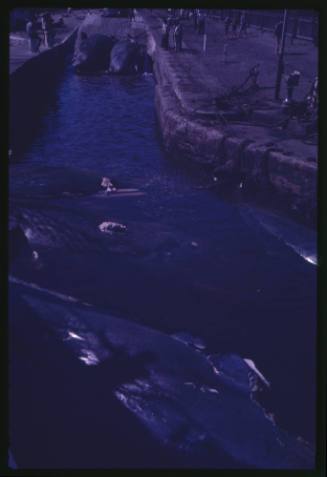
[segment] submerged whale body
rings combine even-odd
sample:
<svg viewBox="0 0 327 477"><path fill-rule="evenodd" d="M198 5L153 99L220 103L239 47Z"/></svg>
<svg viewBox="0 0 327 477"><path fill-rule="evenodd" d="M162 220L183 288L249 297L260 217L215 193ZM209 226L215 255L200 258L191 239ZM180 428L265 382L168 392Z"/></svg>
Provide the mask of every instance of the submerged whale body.
<svg viewBox="0 0 327 477"><path fill-rule="evenodd" d="M252 397L249 376L253 371L253 362L234 355L218 355L210 358L204 353L162 332L117 317L58 294L11 278L10 290L14 301L23 300L37 319L44 320L53 332L83 364L95 368L107 362L109 366L105 379L110 380L110 362L115 362L115 353L124 352L125 369L130 361L131 371L115 385L115 396L144 426L162 444L186 455L203 457L203 462L209 462L218 469L224 465L219 459L222 454L235 461L235 467L241 466L265 469L274 468L314 468L314 453L307 444L279 428L269 417L264 410ZM145 354L152 358L143 362L144 370L133 376L133 365Z"/></svg>
<svg viewBox="0 0 327 477"><path fill-rule="evenodd" d="M73 60L73 67L75 72L79 74L104 71L108 68L109 64L110 52L116 41L114 37L98 33L87 36L85 33L81 32L80 39L77 43L75 53Z"/></svg>

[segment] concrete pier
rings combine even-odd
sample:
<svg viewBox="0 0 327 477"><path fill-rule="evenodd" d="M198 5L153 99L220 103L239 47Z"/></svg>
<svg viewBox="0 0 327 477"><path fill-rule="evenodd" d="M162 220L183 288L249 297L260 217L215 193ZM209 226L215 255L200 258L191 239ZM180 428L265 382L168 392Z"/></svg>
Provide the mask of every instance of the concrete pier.
<svg viewBox="0 0 327 477"><path fill-rule="evenodd" d="M244 38L224 38L223 25L216 20L207 20L207 47L204 53L202 36L195 32L191 20L183 20L184 26L183 51L177 52L161 48L161 30L163 17L167 16L167 12L158 10L140 10L148 32L148 50L153 59L156 82L156 107L165 145L169 151L201 163L209 164L217 176L238 177L241 183L270 193L274 202L279 202L295 216L309 223L314 222L316 214L317 164L317 145L304 142L305 131L303 126L293 119L284 131L277 127L285 118L280 102L274 100L274 84L276 73L276 57L274 39L271 33L263 34L254 29ZM228 111L224 112L215 104L215 98L223 95L243 82L250 68L260 60L259 90L241 99L252 109L251 117L229 119ZM302 99L309 89L317 68L317 49L308 41L298 39L295 45L287 45L285 74L289 73L296 67L301 70L302 77L295 99ZM282 99L286 94L283 81Z"/></svg>

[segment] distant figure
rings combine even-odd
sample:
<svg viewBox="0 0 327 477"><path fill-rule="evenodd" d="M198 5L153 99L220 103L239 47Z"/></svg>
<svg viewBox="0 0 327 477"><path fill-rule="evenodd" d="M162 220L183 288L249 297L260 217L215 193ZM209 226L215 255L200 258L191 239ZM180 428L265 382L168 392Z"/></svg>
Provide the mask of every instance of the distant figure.
<svg viewBox="0 0 327 477"><path fill-rule="evenodd" d="M181 51L182 49L182 41L183 33L182 26L179 22L175 27L174 32L174 41L175 51Z"/></svg>
<svg viewBox="0 0 327 477"><path fill-rule="evenodd" d="M129 11L129 13L131 21L135 20L135 10L134 8L130 8Z"/></svg>
<svg viewBox="0 0 327 477"><path fill-rule="evenodd" d="M72 8L70 7L68 7L67 10L67 15L70 16L72 12Z"/></svg>
<svg viewBox="0 0 327 477"><path fill-rule="evenodd" d="M225 37L227 37L229 33L230 25L231 27L232 20L230 16L227 16L224 21L224 33Z"/></svg>
<svg viewBox="0 0 327 477"><path fill-rule="evenodd" d="M243 92L245 92L244 87L249 84L248 89L247 91L252 90L258 89L259 88L258 81L258 77L260 73L260 64L257 64L252 67L251 67L245 80L237 89L239 91L243 90Z"/></svg>
<svg viewBox="0 0 327 477"><path fill-rule="evenodd" d="M254 89L256 89L259 87L258 84L258 77L260 73L260 64L257 64L249 70L249 75L250 87Z"/></svg>
<svg viewBox="0 0 327 477"><path fill-rule="evenodd" d="M33 53L38 53L39 51L40 46L41 42L41 39L38 34L36 24L36 20L34 16L33 16L31 20L27 22L26 28L26 32L29 40L30 51Z"/></svg>
<svg viewBox="0 0 327 477"><path fill-rule="evenodd" d="M281 21L277 23L274 30L274 33L276 41L276 54L279 54L281 41L282 37L283 27L283 22Z"/></svg>
<svg viewBox="0 0 327 477"><path fill-rule="evenodd" d="M244 33L245 37L247 34L247 21L245 12L243 12L240 18L240 22L239 35L237 36L241 37Z"/></svg>
<svg viewBox="0 0 327 477"><path fill-rule="evenodd" d="M235 38L237 35L236 33L238 29L240 23L240 19L239 15L236 15L232 24L232 31Z"/></svg>
<svg viewBox="0 0 327 477"><path fill-rule="evenodd" d="M82 31L80 35L81 44L83 44L82 47L83 49L83 45L84 47L86 41L88 38L88 36L86 32Z"/></svg>
<svg viewBox="0 0 327 477"><path fill-rule="evenodd" d="M176 52L177 51L176 32L178 36L178 24L176 24L173 28L173 48Z"/></svg>
<svg viewBox="0 0 327 477"><path fill-rule="evenodd" d="M198 32L200 35L204 35L205 31L205 18L202 13L199 17L198 24Z"/></svg>
<svg viewBox="0 0 327 477"><path fill-rule="evenodd" d="M197 30L198 28L198 9L194 9L193 12L193 17L194 29Z"/></svg>
<svg viewBox="0 0 327 477"><path fill-rule="evenodd" d="M287 91L287 97L285 101L288 103L292 102L293 98L293 95L295 87L298 86L300 78L301 75L299 71L295 70L287 77L286 81Z"/></svg>
<svg viewBox="0 0 327 477"><path fill-rule="evenodd" d="M308 106L311 111L315 109L318 105L318 87L319 83L318 80L318 76L316 76L310 88L310 90L306 98L308 105Z"/></svg>
<svg viewBox="0 0 327 477"><path fill-rule="evenodd" d="M44 44L46 48L49 48L53 46L54 42L54 35L53 20L51 14L47 12L48 13L44 13L41 17L41 22L44 38Z"/></svg>
<svg viewBox="0 0 327 477"><path fill-rule="evenodd" d="M167 50L169 46L169 36L168 23L166 19L163 20L162 31L162 36L161 47Z"/></svg>

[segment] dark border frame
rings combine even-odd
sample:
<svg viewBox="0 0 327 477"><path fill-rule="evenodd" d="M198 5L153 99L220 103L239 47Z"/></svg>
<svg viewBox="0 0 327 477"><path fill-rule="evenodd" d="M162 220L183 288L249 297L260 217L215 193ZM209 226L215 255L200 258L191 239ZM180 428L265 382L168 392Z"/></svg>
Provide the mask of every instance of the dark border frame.
<svg viewBox="0 0 327 477"><path fill-rule="evenodd" d="M216 472L221 475L286 475L326 476L326 415L327 357L326 353L327 343L326 329L327 307L326 292L324 288L327 266L326 267L327 219L326 207L327 199L327 156L324 123L323 119L326 96L324 90L327 35L324 35L327 22L326 3L322 0L296 0L278 0L261 2L257 0L237 1L233 0L207 1L200 2L188 1L178 1L174 6L189 8L196 7L201 3L201 8L236 8L279 9L288 8L315 9L319 11L320 17L319 46L319 87L320 103L319 127L318 182L318 265L317 269L318 281L317 299L318 309L317 332L317 429L316 433L317 453L315 470L262 470L258 469L234 470L178 469L180 471L188 474L210 472ZM8 345L8 207L8 147L9 129L8 125L9 105L8 95L9 87L9 11L14 8L40 7L65 8L72 6L78 8L99 8L107 6L105 1L77 0L71 2L66 0L40 1L4 0L0 19L1 23L2 49L1 53L2 65L1 75L2 83L2 115L4 119L2 129L3 136L1 141L2 157L0 165L1 189L1 223L2 229L0 250L2 255L1 266L1 333L1 387L3 396L0 419L0 476L34 476L91 475L111 475L117 473L133 472L133 470L121 469L94 470L90 469L14 470L8 467L7 457L9 441L8 432L9 423L8 414L9 405L8 398ZM110 0L110 6L145 8L151 5L155 8L170 7L175 2L119 2ZM176 469L134 469L140 472L164 472Z"/></svg>

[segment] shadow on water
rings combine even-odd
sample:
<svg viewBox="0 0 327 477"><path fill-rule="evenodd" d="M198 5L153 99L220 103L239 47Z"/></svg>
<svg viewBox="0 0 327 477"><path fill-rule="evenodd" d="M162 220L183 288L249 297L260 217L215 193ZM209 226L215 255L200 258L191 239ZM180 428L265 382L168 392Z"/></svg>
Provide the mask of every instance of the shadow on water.
<svg viewBox="0 0 327 477"><path fill-rule="evenodd" d="M12 151L12 161L19 161L40 133L42 135L43 118L50 110L58 112L59 92L60 85L63 80L63 70L67 68L70 61L70 55L68 51L65 56L61 57L63 53L59 52L41 60L36 57L27 62L11 75L9 90L10 103L9 132L9 147Z"/></svg>

